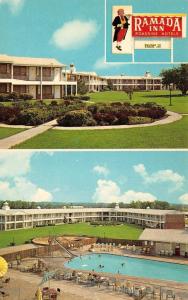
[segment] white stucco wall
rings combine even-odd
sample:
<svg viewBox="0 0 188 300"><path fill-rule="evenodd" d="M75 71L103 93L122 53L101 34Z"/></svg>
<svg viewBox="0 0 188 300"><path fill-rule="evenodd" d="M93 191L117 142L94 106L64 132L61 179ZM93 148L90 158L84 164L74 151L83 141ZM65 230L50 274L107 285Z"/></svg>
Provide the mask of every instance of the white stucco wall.
<svg viewBox="0 0 188 300"><path fill-rule="evenodd" d="M54 89L54 98L56 99L60 99L60 86L55 86Z"/></svg>
<svg viewBox="0 0 188 300"><path fill-rule="evenodd" d="M29 67L29 80L36 80L36 67Z"/></svg>
<svg viewBox="0 0 188 300"><path fill-rule="evenodd" d="M36 98L36 86L29 86L29 94L31 94L35 100Z"/></svg>
<svg viewBox="0 0 188 300"><path fill-rule="evenodd" d="M60 81L61 80L60 77L60 73L61 69L59 68L54 68L54 81Z"/></svg>

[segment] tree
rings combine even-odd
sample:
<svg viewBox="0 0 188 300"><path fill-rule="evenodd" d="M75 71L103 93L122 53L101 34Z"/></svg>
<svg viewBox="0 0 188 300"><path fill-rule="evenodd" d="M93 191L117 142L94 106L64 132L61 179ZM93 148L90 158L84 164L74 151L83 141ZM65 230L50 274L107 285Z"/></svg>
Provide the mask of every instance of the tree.
<svg viewBox="0 0 188 300"><path fill-rule="evenodd" d="M88 88L83 80L79 80L77 83L77 88L78 94L83 95L84 95L88 92Z"/></svg>
<svg viewBox="0 0 188 300"><path fill-rule="evenodd" d="M124 90L125 92L125 94L126 92L128 96L130 101L132 100L133 96L133 92L134 92L132 88L129 88Z"/></svg>
<svg viewBox="0 0 188 300"><path fill-rule="evenodd" d="M183 64L177 68L173 68L168 70L163 70L160 75L162 76L162 80L163 84L168 86L173 83L182 93L182 95L186 95L186 94L188 90L188 64Z"/></svg>

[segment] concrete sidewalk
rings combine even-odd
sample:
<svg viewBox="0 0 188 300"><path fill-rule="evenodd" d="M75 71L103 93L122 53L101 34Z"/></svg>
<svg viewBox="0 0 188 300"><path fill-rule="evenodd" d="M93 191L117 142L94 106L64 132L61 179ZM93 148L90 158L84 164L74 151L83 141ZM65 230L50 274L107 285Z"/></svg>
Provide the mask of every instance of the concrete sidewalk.
<svg viewBox="0 0 188 300"><path fill-rule="evenodd" d="M34 137L52 128L57 124L56 120L54 120L47 123L45 123L39 126L35 127L32 128L22 132L0 140L0 149L9 149L14 146Z"/></svg>

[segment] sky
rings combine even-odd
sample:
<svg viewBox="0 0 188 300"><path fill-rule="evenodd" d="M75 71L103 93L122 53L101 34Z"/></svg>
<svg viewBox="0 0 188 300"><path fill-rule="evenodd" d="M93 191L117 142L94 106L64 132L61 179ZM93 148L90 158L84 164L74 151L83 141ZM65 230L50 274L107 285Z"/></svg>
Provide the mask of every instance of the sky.
<svg viewBox="0 0 188 300"><path fill-rule="evenodd" d="M54 57L66 64L74 63L78 71L96 71L99 75L114 74L142 75L147 71L151 71L154 75L158 75L162 69L172 67L172 65L120 65L118 64L112 65L104 63L104 14L105 4L103 0L12 0L0 0L0 53L18 56L47 57ZM128 4L133 3L135 11L149 11L148 4L152 5L154 11L165 10L169 10L172 12L185 12L188 8L187 0L157 0L159 1L144 0L140 1L136 0L108 0L110 12L112 4ZM175 52L180 54L184 58L187 52L181 50L186 48L187 44L187 40L176 42L177 46ZM147 51L145 57L149 56Z"/></svg>
<svg viewBox="0 0 188 300"><path fill-rule="evenodd" d="M174 151L70 151L66 152L58 151L41 151L37 152L29 151L18 151L2 151L0 154L0 200L19 200L39 202L45 202L82 203L86 202L97 203L101 202L105 203L120 202L129 203L134 200L147 201L163 200L172 203L188 204L188 152Z"/></svg>

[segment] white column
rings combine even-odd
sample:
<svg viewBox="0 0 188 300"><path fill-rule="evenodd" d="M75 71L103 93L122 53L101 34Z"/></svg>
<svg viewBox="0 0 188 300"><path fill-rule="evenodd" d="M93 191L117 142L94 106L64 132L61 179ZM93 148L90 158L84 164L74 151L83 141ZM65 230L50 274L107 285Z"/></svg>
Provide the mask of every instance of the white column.
<svg viewBox="0 0 188 300"><path fill-rule="evenodd" d="M7 229L7 216L5 216L5 220L4 227L6 231Z"/></svg>
<svg viewBox="0 0 188 300"><path fill-rule="evenodd" d="M40 98L42 101L43 97L43 84L42 86L43 81L43 77L42 72L43 74L43 69L41 65L40 79Z"/></svg>
<svg viewBox="0 0 188 300"><path fill-rule="evenodd" d="M76 84L76 96L78 91L77 84L76 82Z"/></svg>
<svg viewBox="0 0 188 300"><path fill-rule="evenodd" d="M65 96L67 96L67 85L65 85Z"/></svg>
<svg viewBox="0 0 188 300"><path fill-rule="evenodd" d="M13 81L14 68L13 70L14 67L12 63L11 66L11 78ZM12 94L13 90L13 82L12 80L11 86L11 90L10 90Z"/></svg>
<svg viewBox="0 0 188 300"><path fill-rule="evenodd" d="M73 94L73 86L71 84L71 97Z"/></svg>
<svg viewBox="0 0 188 300"><path fill-rule="evenodd" d="M90 91L90 74L89 76L89 93Z"/></svg>

